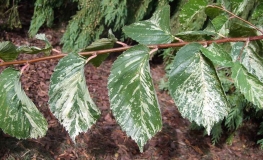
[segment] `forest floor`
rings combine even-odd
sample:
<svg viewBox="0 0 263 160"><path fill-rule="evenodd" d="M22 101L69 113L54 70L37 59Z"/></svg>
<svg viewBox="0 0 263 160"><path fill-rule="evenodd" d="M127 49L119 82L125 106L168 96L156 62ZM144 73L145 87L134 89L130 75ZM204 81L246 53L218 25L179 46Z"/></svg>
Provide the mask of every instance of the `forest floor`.
<svg viewBox="0 0 263 160"><path fill-rule="evenodd" d="M42 159L46 160L51 159L63 159L67 160L71 159L118 160L134 159L139 160L146 159L157 160L167 160L172 159L177 160L213 159L217 160L230 159L253 159L257 160L263 158L263 152L256 143L258 139L257 134L259 124L249 120L233 134L233 140L231 144L225 143L228 135L223 135L221 140L217 145L212 145L211 141L211 137L203 135L203 131L191 130L189 121L181 117L172 99L166 91L160 90L158 86L161 79L165 75L164 64L156 64L151 62L151 72L161 109L163 121L163 130L151 139L144 148L144 152L140 153L136 143L122 131L112 115L109 105L109 101L107 87L107 80L110 73L110 69L117 56L113 54L98 68L88 64L85 69L86 78L90 93L94 101L101 111L101 117L93 127L85 133L80 134L76 139L76 144L71 141L66 131L51 113L48 107L48 88L50 81L50 77L59 60L51 60L39 62L30 65L28 70L24 72L21 78L22 85L27 94L33 101L45 117L48 123L48 131L45 137L37 139L18 140L0 131L0 159L30 159L37 160ZM1 41L8 40L19 46L24 45L30 45L43 47L43 44L37 40L28 38L27 31L15 31L9 32L5 31L1 33ZM57 30L46 29L42 30L51 42L54 48L61 50L60 39L64 31L63 29ZM44 56L43 54L31 55L27 55L21 54L18 59L30 59ZM14 65L18 70L23 65ZM1 72L6 67L0 67ZM59 53L51 53L54 55Z"/></svg>

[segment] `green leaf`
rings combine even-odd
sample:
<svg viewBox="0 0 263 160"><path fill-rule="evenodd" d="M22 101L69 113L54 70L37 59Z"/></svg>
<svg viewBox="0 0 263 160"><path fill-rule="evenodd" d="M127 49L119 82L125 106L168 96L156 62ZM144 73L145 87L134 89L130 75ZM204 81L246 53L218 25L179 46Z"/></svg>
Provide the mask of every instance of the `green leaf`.
<svg viewBox="0 0 263 160"><path fill-rule="evenodd" d="M247 45L246 45L242 42L236 42L238 43L234 43L232 47L231 54L233 61L240 61L242 65L246 68L249 73L255 76L263 83L263 60L257 53L259 52L259 48L255 42L251 42Z"/></svg>
<svg viewBox="0 0 263 160"><path fill-rule="evenodd" d="M185 41L201 40L207 39L211 39L211 36L214 36L218 35L214 32L206 31L187 31L185 32L181 32L176 34L175 36L179 38L184 40Z"/></svg>
<svg viewBox="0 0 263 160"><path fill-rule="evenodd" d="M149 58L149 48L143 45L138 45L129 49L122 54L114 63L112 67L108 82L108 87L111 106L112 111L118 123L125 132L137 143L142 153L143 147L150 138L154 136L157 132L161 130L162 124L162 120L161 116L160 109L152 80L150 73Z"/></svg>
<svg viewBox="0 0 263 160"><path fill-rule="evenodd" d="M57 117L61 124L65 127L73 141L75 141L75 137L81 132L86 132L96 121L99 118L100 112L91 98L87 87L84 72L84 67L86 60L78 55L72 53L61 59L56 67L51 79L49 94L49 103L50 109L55 116Z"/></svg>
<svg viewBox="0 0 263 160"><path fill-rule="evenodd" d="M144 21L140 21L132 24L128 26L123 27L123 32L128 36L142 44L160 44L173 42L174 38L171 33L170 24L170 8L169 6L165 6L155 12L152 17L148 20Z"/></svg>
<svg viewBox="0 0 263 160"><path fill-rule="evenodd" d="M237 62L235 62L233 67L232 70L232 74L231 76L234 80L235 85L245 97L246 99L256 105L260 108L262 109L263 107L263 83L259 81L256 77L249 73L248 72L244 66Z"/></svg>
<svg viewBox="0 0 263 160"><path fill-rule="evenodd" d="M182 116L187 118L191 121L195 121L198 125L202 125L206 128L208 135L210 133L212 126L221 120L227 115L229 110L228 105L225 94L223 90L214 68L211 64L200 52L201 45L196 43L192 43L183 47L178 51L176 56L172 64L171 70L169 74L169 81L170 94L174 100Z"/></svg>
<svg viewBox="0 0 263 160"><path fill-rule="evenodd" d="M238 16L244 19L247 19L249 15L250 13L251 15L251 11L252 13L255 7L254 4L255 4L255 0L244 0L246 1L241 0L237 0L237 2L231 2L233 3L231 4L236 3L236 7L234 4L233 7L234 5L233 13Z"/></svg>
<svg viewBox="0 0 263 160"><path fill-rule="evenodd" d="M101 38L103 39L100 39L94 42L82 51L83 52L91 51L95 51L100 50L113 48L115 41L111 39L105 38ZM97 57L91 60L90 63L91 63L95 66L97 67L100 66L101 63L107 58L109 54L100 54L102 55L97 55ZM90 57L89 55L88 57Z"/></svg>
<svg viewBox="0 0 263 160"><path fill-rule="evenodd" d="M46 43L46 47L44 48L50 48L51 46L50 42L48 40L45 35L46 34L38 34L34 37L37 39L44 41Z"/></svg>
<svg viewBox="0 0 263 160"><path fill-rule="evenodd" d="M16 59L19 54L20 53L16 51L17 48L14 44L9 41L3 41L5 42L0 42L0 58L4 60L5 61L11 61Z"/></svg>
<svg viewBox="0 0 263 160"><path fill-rule="evenodd" d="M112 32L110 28L108 35L109 38L104 38L97 40L83 50L82 52L95 51L100 50L109 49L113 48L114 44L117 40L115 36ZM99 67L104 60L108 57L108 54L100 54L102 55L97 55L96 58L91 59L89 62L93 64L94 66ZM91 56L86 56L89 57Z"/></svg>
<svg viewBox="0 0 263 160"><path fill-rule="evenodd" d="M232 63L232 59L231 57L222 47L215 43L214 43L210 45L207 49L202 47L201 49L200 47L200 49L205 56L209 59L216 65L227 67L231 67L233 62Z"/></svg>
<svg viewBox="0 0 263 160"><path fill-rule="evenodd" d="M213 7L209 6L205 8L205 12L207 16L211 17L212 19L222 14L223 13L225 12L220 9L215 7Z"/></svg>
<svg viewBox="0 0 263 160"><path fill-rule="evenodd" d="M201 29L206 19L205 9L207 5L207 1L205 0L189 0L182 8L179 15L179 20L181 27L181 31L197 30Z"/></svg>
<svg viewBox="0 0 263 160"><path fill-rule="evenodd" d="M21 46L17 48L17 52L21 53L30 54L37 54L41 52L47 52L51 51L51 48L46 48L42 49L38 47L32 46Z"/></svg>
<svg viewBox="0 0 263 160"><path fill-rule="evenodd" d="M262 17L263 13L263 3L259 3L254 10L249 21L253 24L256 25L262 29L263 27L262 28L263 20L263 15Z"/></svg>
<svg viewBox="0 0 263 160"><path fill-rule="evenodd" d="M0 128L6 133L17 138L36 138L45 136L48 128L47 123L45 119L42 114L38 111L36 107L31 100L27 97L25 93L22 89L21 84L19 80L21 75L20 72L15 70L11 68L7 68L1 73L0 78L0 118Z"/></svg>
<svg viewBox="0 0 263 160"><path fill-rule="evenodd" d="M214 27L216 32L218 32L219 35L224 36L228 36L229 32L229 25L230 21L227 16L223 15L220 15L216 17L212 20L212 23Z"/></svg>
<svg viewBox="0 0 263 160"><path fill-rule="evenodd" d="M37 39L44 41L46 43L45 48L43 51L44 51L46 55L50 55L52 47L52 46L46 37L45 34L38 34L34 37Z"/></svg>
<svg viewBox="0 0 263 160"><path fill-rule="evenodd" d="M257 30L256 30L247 24L242 23L238 22L233 22L235 23L232 23L229 29L229 36L234 37L242 37L257 36Z"/></svg>

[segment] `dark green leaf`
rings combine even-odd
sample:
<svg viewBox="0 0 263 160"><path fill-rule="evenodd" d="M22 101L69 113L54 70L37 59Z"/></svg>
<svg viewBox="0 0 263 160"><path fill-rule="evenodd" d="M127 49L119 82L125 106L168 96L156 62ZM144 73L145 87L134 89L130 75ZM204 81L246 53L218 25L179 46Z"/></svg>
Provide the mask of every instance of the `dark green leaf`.
<svg viewBox="0 0 263 160"><path fill-rule="evenodd" d="M0 58L5 61L11 61L16 59L19 54L20 53L16 51L17 47L12 43L9 41L3 41L5 42L0 42Z"/></svg>
<svg viewBox="0 0 263 160"><path fill-rule="evenodd" d="M209 6L205 8L205 11L206 15L213 19L214 18L222 14L223 13L225 12L220 9L215 7L213 7Z"/></svg>
<svg viewBox="0 0 263 160"><path fill-rule="evenodd" d="M250 26L246 24L238 22L233 22L235 23L232 23L230 28L229 31L229 35L232 37L243 37L256 36L257 34L257 30L256 30Z"/></svg>
<svg viewBox="0 0 263 160"><path fill-rule="evenodd" d="M221 120L227 115L229 110L228 105L225 94L223 90L214 68L211 64L200 52L201 45L196 43L192 43L183 47L178 51L174 60L172 64L171 70L169 74L169 82L170 94L174 100L182 116L187 118L191 121L195 121L199 125L204 126L209 134L214 124L218 123Z"/></svg>
<svg viewBox="0 0 263 160"><path fill-rule="evenodd" d="M211 36L215 36L218 35L214 32L206 31L187 31L185 32L181 32L176 34L175 36L179 38L185 40L183 41L187 41L200 40L211 39Z"/></svg>
<svg viewBox="0 0 263 160"><path fill-rule="evenodd" d="M116 40L105 38L101 38L103 39L100 39L94 42L83 50L82 52L93 51L95 51L100 50L113 48L114 44L116 41ZM100 64L108 57L108 54L100 54L102 55L97 55L97 57L91 60L90 63L91 63L95 66L97 67L101 65Z"/></svg>
<svg viewBox="0 0 263 160"><path fill-rule="evenodd" d="M157 10L149 20L136 22L128 26L123 27L123 30L126 35L139 42L139 43L146 44L157 44L168 43L173 42L174 38L171 33L170 24L170 6L166 6L161 9Z"/></svg>
<svg viewBox="0 0 263 160"><path fill-rule="evenodd" d="M122 54L114 63L112 67L110 77L109 75L108 87L111 106L112 111L118 123L125 132L137 143L142 153L143 147L150 138L154 136L157 132L161 130L162 124L162 120L159 105L150 73L149 59L150 55L149 56L150 49L143 45L138 45L131 48Z"/></svg>
<svg viewBox="0 0 263 160"><path fill-rule="evenodd" d="M64 127L65 127L73 141L75 141L75 137L81 132L86 132L96 121L99 118L100 112L91 98L87 87L84 72L84 67L86 60L78 55L72 53L61 59L56 67L54 72L51 78L49 94L49 103L50 109Z"/></svg>
<svg viewBox="0 0 263 160"><path fill-rule="evenodd" d="M1 73L0 78L0 118L0 128L6 133L17 138L36 138L45 136L48 128L47 123L45 119L42 114L38 111L36 107L31 100L27 97L25 93L22 89L21 84L19 80L21 75L20 72L10 68L7 68Z"/></svg>
<svg viewBox="0 0 263 160"><path fill-rule="evenodd" d="M32 46L21 46L17 48L17 52L21 53L30 54L37 54L43 52L47 52L51 51L51 48L46 48L42 49L34 46L30 47Z"/></svg>

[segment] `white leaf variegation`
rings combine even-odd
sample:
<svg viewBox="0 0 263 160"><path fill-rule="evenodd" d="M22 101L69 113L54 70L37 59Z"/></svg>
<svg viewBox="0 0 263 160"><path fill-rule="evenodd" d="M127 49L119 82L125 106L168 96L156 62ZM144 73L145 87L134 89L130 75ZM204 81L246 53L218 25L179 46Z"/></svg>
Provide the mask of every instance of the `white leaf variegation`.
<svg viewBox="0 0 263 160"><path fill-rule="evenodd" d="M60 122L65 127L73 141L75 141L75 137L82 132L86 132L97 120L100 114L100 112L91 98L87 87L84 72L84 67L86 60L76 54L72 53L61 59L56 67L51 79L49 94L49 102L50 108L52 112Z"/></svg>
<svg viewBox="0 0 263 160"><path fill-rule="evenodd" d="M248 72L255 76L262 82L263 82L263 59L258 55L259 47L256 42L251 42L247 45L246 45L242 42L239 42L235 43L231 43L233 44L232 47L231 55L233 59L233 61L241 61L242 65L246 68Z"/></svg>
<svg viewBox="0 0 263 160"><path fill-rule="evenodd" d="M245 97L246 99L256 105L261 109L263 108L263 83L260 81L253 75L249 73L248 72L246 68L240 64L241 63L235 62L233 67L232 70L232 74L231 76L234 80L235 85Z"/></svg>
<svg viewBox="0 0 263 160"><path fill-rule="evenodd" d="M21 84L19 80L21 75L20 72L11 68L7 68L1 73L0 78L0 128L6 133L10 135L20 139L20 138L24 139L29 138L37 138L45 136L48 128L46 120L33 103L26 95L22 89Z"/></svg>
<svg viewBox="0 0 263 160"><path fill-rule="evenodd" d="M114 63L112 67L108 82L108 86L111 108L114 115L118 123L125 132L137 143L142 153L143 147L150 138L154 136L157 132L161 130L162 124L160 109L152 80L150 73L149 60L149 48L143 45L138 45L131 48L122 54Z"/></svg>
<svg viewBox="0 0 263 160"><path fill-rule="evenodd" d="M195 121L199 125L204 126L209 134L213 125L220 121L227 115L229 110L228 105L225 94L223 90L220 82L218 78L215 70L211 63L201 54L200 49L202 47L200 44L192 43L181 48L176 55L175 59L172 64L171 70L169 74L169 83L170 93L176 104L182 116L187 118L191 121Z"/></svg>

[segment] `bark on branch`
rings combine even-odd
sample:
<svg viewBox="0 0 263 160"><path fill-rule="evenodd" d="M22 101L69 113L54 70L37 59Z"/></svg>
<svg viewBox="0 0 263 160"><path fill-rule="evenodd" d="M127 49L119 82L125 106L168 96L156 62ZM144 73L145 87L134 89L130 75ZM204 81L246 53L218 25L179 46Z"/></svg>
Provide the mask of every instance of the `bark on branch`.
<svg viewBox="0 0 263 160"><path fill-rule="evenodd" d="M227 38L215 40L203 41L198 41L195 43L199 43L203 45L208 45L213 43L217 43L236 42L243 42L259 40L263 39L263 35L259 35L261 36L246 37L232 38ZM4 62L0 63L0 66L4 66L16 64L24 64L28 63L31 64L36 62L48 60L53 59L58 59L63 57L67 55L68 54L66 54L60 53L62 54L50 56L38 58L30 60L24 60L8 62ZM96 55L109 53L120 52L126 51L128 49L132 47L133 46L126 46L122 47L116 48L102 50L85 52L80 52L79 54L83 56L93 55L96 54ZM191 42L177 42L179 43L160 44L152 45L148 45L148 47L154 49L154 48L163 49L173 47L181 47L190 43L193 43Z"/></svg>

